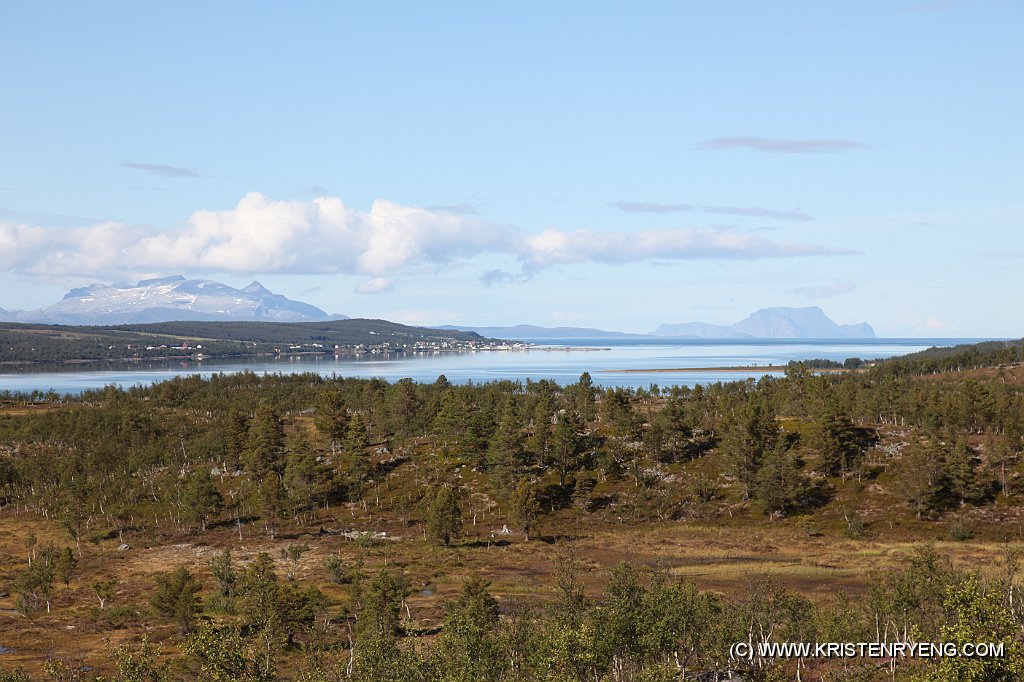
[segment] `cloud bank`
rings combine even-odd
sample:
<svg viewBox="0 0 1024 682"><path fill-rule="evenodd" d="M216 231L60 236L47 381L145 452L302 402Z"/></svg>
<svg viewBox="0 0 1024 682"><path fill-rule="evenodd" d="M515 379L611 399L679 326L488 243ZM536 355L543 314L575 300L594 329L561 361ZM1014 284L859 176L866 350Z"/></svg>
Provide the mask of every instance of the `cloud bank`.
<svg viewBox="0 0 1024 682"><path fill-rule="evenodd" d="M786 139L746 136L722 137L705 140L698 146L704 149L719 150L744 149L769 153L831 153L863 149L865 145L854 141L839 139Z"/></svg>
<svg viewBox="0 0 1024 682"><path fill-rule="evenodd" d="M552 266L587 262L621 264L658 260L780 258L847 254L852 252L815 244L772 240L745 232L726 229L664 229L635 231L551 230L530 234L512 226L490 223L474 216L400 205L386 200L376 200L369 211L355 211L333 196L304 201L273 201L258 193L249 193L231 210L196 210L182 228L163 231L110 221L67 230L0 221L0 270L48 276L116 277L133 273L220 272L306 274L359 274L372 279L360 288L365 293L386 292L395 276L425 268L436 268L490 254L512 257L527 275Z"/></svg>
<svg viewBox="0 0 1024 682"><path fill-rule="evenodd" d="M668 204L648 202L615 201L608 205L628 213L642 213L665 214L680 212L701 212L713 214L742 216L795 221L810 221L814 218L800 209L785 211L756 207L710 206L686 204Z"/></svg>

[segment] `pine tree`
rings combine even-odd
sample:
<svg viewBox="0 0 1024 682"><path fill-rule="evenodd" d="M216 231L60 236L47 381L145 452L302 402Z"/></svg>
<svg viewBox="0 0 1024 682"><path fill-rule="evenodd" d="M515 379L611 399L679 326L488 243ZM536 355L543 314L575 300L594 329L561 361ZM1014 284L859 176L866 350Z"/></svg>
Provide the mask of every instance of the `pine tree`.
<svg viewBox="0 0 1024 682"><path fill-rule="evenodd" d="M766 513L776 513L789 514L806 506L812 501L814 486L801 470L801 463L795 454L779 447L765 454L761 467L755 477L754 497L760 502Z"/></svg>
<svg viewBox="0 0 1024 682"><path fill-rule="evenodd" d="M436 541L441 543L446 547L450 546L451 541L459 535L462 525L462 514L459 504L457 492L451 486L443 485L438 489L430 508L427 527L428 534Z"/></svg>
<svg viewBox="0 0 1024 682"><path fill-rule="evenodd" d="M275 539L278 520L285 503L286 494L280 479L276 474L271 474L264 479L259 488L259 495L260 509L267 532L271 539Z"/></svg>
<svg viewBox="0 0 1024 682"><path fill-rule="evenodd" d="M314 421L318 431L329 440L332 454L336 454L338 444L342 442L349 430L349 417L344 399L340 391L327 389L321 395L316 416Z"/></svg>
<svg viewBox="0 0 1024 682"><path fill-rule="evenodd" d="M222 553L209 561L209 565L212 576L216 582L217 590L214 602L216 607L228 612L233 612L238 584L238 575L235 571L230 548L226 548Z"/></svg>
<svg viewBox="0 0 1024 682"><path fill-rule="evenodd" d="M398 580L386 569L382 569L374 575L359 592L359 600L362 605L357 621L357 634L361 640L382 640L393 641L400 631L400 612L402 603L407 595L407 591L403 583Z"/></svg>
<svg viewBox="0 0 1024 682"><path fill-rule="evenodd" d="M370 460L366 453L369 442L364 421L362 415L355 415L351 421L345 442L347 475L349 479L349 492L357 497L361 497L365 483L370 476L371 466Z"/></svg>
<svg viewBox="0 0 1024 682"><path fill-rule="evenodd" d="M369 438L364 417L359 414L352 417L347 430L345 438L345 448L348 453L353 454L363 454L363 452L369 445Z"/></svg>
<svg viewBox="0 0 1024 682"><path fill-rule="evenodd" d="M556 425L549 454L549 465L555 469L558 475L560 486L565 486L566 480L569 474L576 469L582 441L574 425L566 415L560 415Z"/></svg>
<svg viewBox="0 0 1024 682"><path fill-rule="evenodd" d="M173 572L158 574L156 578L155 592L150 601L156 611L176 623L183 634L190 632L200 609L198 595L202 585L192 575L185 566L181 566Z"/></svg>
<svg viewBox="0 0 1024 682"><path fill-rule="evenodd" d="M421 416L424 410L418 395L415 383L410 379L403 379L390 386L387 397L387 412L391 430L397 435L405 437L414 435L422 425Z"/></svg>
<svg viewBox="0 0 1024 682"><path fill-rule="evenodd" d="M317 460L312 441L304 430L299 430L291 440L285 466L283 481L293 516L297 517L314 506L316 497L326 492L327 486L327 473Z"/></svg>
<svg viewBox="0 0 1024 682"><path fill-rule="evenodd" d="M614 435L634 439L638 436L641 424L641 420L633 410L629 394L621 388L617 387L605 392L602 401L601 411L602 415L602 421L608 425L610 432Z"/></svg>
<svg viewBox="0 0 1024 682"><path fill-rule="evenodd" d="M515 475L522 467L524 463L524 445L525 439L521 429L521 422L518 415L514 399L509 397L502 412L501 421L491 441L488 457L488 462L494 473L495 478L503 488L507 488Z"/></svg>
<svg viewBox="0 0 1024 682"><path fill-rule="evenodd" d="M921 518L923 513L936 510L945 506L950 494L950 482L945 459L934 447L914 442L904 452L897 468L901 487L917 517Z"/></svg>
<svg viewBox="0 0 1024 682"><path fill-rule="evenodd" d="M985 439L984 450L988 466L998 473L1000 490L1003 497L1007 497L1010 492L1007 477L1007 469L1016 463L1019 454L1013 444L1020 442L1020 438L1004 434L1000 435L988 434Z"/></svg>
<svg viewBox="0 0 1024 682"><path fill-rule="evenodd" d="M808 441L809 446L819 455L819 469L824 475L833 476L848 472L855 467L863 450L857 442L855 429L851 420L844 415L833 413L818 420L812 429Z"/></svg>
<svg viewBox="0 0 1024 682"><path fill-rule="evenodd" d="M593 384L592 378L589 372L584 371L580 376L578 382L568 389L572 397L572 403L570 407L578 418L584 425L594 420L596 416L596 407L595 394L596 390Z"/></svg>
<svg viewBox="0 0 1024 682"><path fill-rule="evenodd" d="M960 440L945 454L945 467L947 472L952 493L958 497L961 505L974 500L978 494L978 479L976 471L977 461L975 452L965 440Z"/></svg>
<svg viewBox="0 0 1024 682"><path fill-rule="evenodd" d="M189 521L199 523L202 531L205 532L210 519L218 514L224 508L224 499L214 484L209 474L205 471L196 471L190 476L183 493L182 501L184 518Z"/></svg>
<svg viewBox="0 0 1024 682"><path fill-rule="evenodd" d="M509 503L509 516L512 523L523 527L525 540L529 541L530 528L538 517L540 512L540 505L533 487L527 481L521 481L512 494Z"/></svg>
<svg viewBox="0 0 1024 682"><path fill-rule="evenodd" d="M248 445L248 433L249 421L246 415L236 409L232 408L227 414L227 460L225 464L233 470L237 470L246 456Z"/></svg>
<svg viewBox="0 0 1024 682"><path fill-rule="evenodd" d="M54 566L56 578L65 584L66 588L70 586L71 579L78 565L78 560L74 555L73 550L69 547L64 547L56 557Z"/></svg>
<svg viewBox="0 0 1024 682"><path fill-rule="evenodd" d="M547 462L551 433L551 423L554 410L552 398L548 390L542 390L536 401L532 417L532 426L533 432L528 444L530 449L534 454L538 462Z"/></svg>
<svg viewBox="0 0 1024 682"><path fill-rule="evenodd" d="M744 496L749 498L764 455L774 447L778 439L778 427L766 399L760 395L754 395L749 398L744 406L728 425L721 444L729 471L744 485Z"/></svg>
<svg viewBox="0 0 1024 682"><path fill-rule="evenodd" d="M245 616L248 625L257 630L262 630L273 626L279 622L278 609L278 602L280 594L280 586L273 559L267 552L260 552L255 559L245 570L239 582L240 610Z"/></svg>
<svg viewBox="0 0 1024 682"><path fill-rule="evenodd" d="M247 439L246 464L252 477L258 481L262 481L271 474L280 474L282 467L281 461L284 450L284 431L278 415L271 407L261 407L257 412L250 426Z"/></svg>
<svg viewBox="0 0 1024 682"><path fill-rule="evenodd" d="M463 399L461 390L457 387L449 387L442 393L439 410L435 418L433 428L440 438L445 451L458 444L469 422L470 412L467 404Z"/></svg>
<svg viewBox="0 0 1024 682"><path fill-rule="evenodd" d="M482 401L478 403L470 402L468 422L461 435L460 442L460 450L462 455L472 461L475 466L485 466L488 446L493 437L495 426L492 411L490 405Z"/></svg>

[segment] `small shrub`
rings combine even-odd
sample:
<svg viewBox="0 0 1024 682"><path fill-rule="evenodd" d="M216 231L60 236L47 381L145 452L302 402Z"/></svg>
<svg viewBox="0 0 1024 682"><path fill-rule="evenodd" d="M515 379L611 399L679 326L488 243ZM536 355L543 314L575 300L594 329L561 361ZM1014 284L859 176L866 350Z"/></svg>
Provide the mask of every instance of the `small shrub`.
<svg viewBox="0 0 1024 682"><path fill-rule="evenodd" d="M358 547L366 549L380 546L384 542L371 533L363 533L356 538L354 542Z"/></svg>
<svg viewBox="0 0 1024 682"><path fill-rule="evenodd" d="M855 512L845 512L844 517L846 524L845 535L851 539L863 539L867 533L866 525L862 517Z"/></svg>
<svg viewBox="0 0 1024 682"><path fill-rule="evenodd" d="M974 530L958 518L949 528L949 536L951 540L958 542L968 541L974 537Z"/></svg>
<svg viewBox="0 0 1024 682"><path fill-rule="evenodd" d="M128 605L111 605L104 609L91 605L87 610L89 618L98 626L113 629L122 629L142 619L145 614L139 608Z"/></svg>
<svg viewBox="0 0 1024 682"><path fill-rule="evenodd" d="M325 559L324 566L333 582L340 585L349 584L353 583L356 578L356 571L342 560L340 556L336 555L331 555Z"/></svg>

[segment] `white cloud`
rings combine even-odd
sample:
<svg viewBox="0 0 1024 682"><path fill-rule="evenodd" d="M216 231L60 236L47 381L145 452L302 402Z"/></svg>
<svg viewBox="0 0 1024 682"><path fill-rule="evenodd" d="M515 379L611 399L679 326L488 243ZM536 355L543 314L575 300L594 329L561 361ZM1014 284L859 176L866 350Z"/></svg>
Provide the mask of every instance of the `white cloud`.
<svg viewBox="0 0 1024 682"><path fill-rule="evenodd" d="M398 280L394 278L377 277L361 283L354 288L354 293L359 294L380 294L389 292L393 290Z"/></svg>
<svg viewBox="0 0 1024 682"><path fill-rule="evenodd" d="M906 318L909 323L917 330L923 332L945 332L952 331L956 329L955 325L949 323L935 316L927 316L923 318L916 315L913 315Z"/></svg>
<svg viewBox="0 0 1024 682"><path fill-rule="evenodd" d="M520 256L528 268L538 269L552 265L589 261L613 264L620 264L657 259L681 260L714 258L721 259L757 259L762 258L850 254L850 251L811 244L769 240L747 232L723 229L666 229L629 232L580 230L572 232L550 230L524 238L524 247Z"/></svg>
<svg viewBox="0 0 1024 682"><path fill-rule="evenodd" d="M31 274L54 275L104 273L119 269L123 266L126 250L137 244L141 236L148 234L149 230L130 227L117 222L104 222L86 227L71 228L48 228L0 222L0 268L11 271L25 272Z"/></svg>
<svg viewBox="0 0 1024 682"><path fill-rule="evenodd" d="M0 222L0 268L7 270L13 270L19 266L22 259L29 258L37 258L45 249L47 230L43 228L10 223Z"/></svg>
<svg viewBox="0 0 1024 682"><path fill-rule="evenodd" d="M330 273L359 274L374 278L360 286L366 291L385 288L385 281L400 274L451 265L488 253L516 258L527 274L550 266L586 262L613 263L709 258L746 259L846 254L851 252L813 244L770 240L747 232L725 229L668 229L637 231L549 230L531 235L511 226L488 223L475 216L401 205L378 199L367 213L347 207L339 198L321 197L307 201L273 201L258 193L249 193L231 210L196 210L182 228L163 231L111 222L71 229L39 227L0 221L0 269L28 274L115 277L139 272Z"/></svg>

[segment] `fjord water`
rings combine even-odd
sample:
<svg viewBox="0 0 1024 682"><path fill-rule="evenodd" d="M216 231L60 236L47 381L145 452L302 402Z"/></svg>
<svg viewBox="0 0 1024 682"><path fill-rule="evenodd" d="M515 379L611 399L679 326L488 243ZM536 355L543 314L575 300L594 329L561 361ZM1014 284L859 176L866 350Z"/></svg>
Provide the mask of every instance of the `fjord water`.
<svg viewBox="0 0 1024 682"><path fill-rule="evenodd" d="M0 391L77 393L113 384L122 387L151 384L177 376L221 372L290 373L315 372L325 376L377 377L392 381L406 378L430 383L442 374L455 383L501 380L551 379L563 384L574 382L586 370L600 386L638 387L705 384L759 377L772 373L766 367L784 365L792 360L825 359L841 361L854 356L867 360L903 355L933 347L976 342L980 339L757 340L585 339L561 340L537 340L539 347L526 351L439 352L410 354L318 356L300 355L236 360L178 361L151 361L136 364L68 366L40 371L27 368L17 373L0 374ZM657 371L684 368L692 371ZM740 371L721 368L745 368Z"/></svg>

